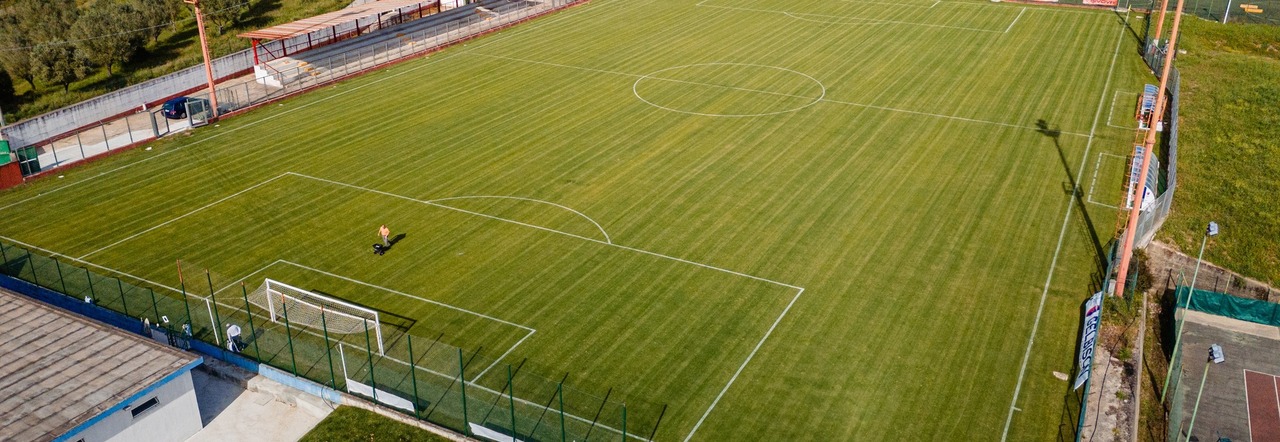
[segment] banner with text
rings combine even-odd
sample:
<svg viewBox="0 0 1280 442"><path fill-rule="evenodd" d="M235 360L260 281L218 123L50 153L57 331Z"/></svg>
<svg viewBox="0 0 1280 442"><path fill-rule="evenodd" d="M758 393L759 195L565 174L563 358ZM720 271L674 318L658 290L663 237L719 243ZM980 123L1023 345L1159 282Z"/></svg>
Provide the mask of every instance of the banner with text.
<svg viewBox="0 0 1280 442"><path fill-rule="evenodd" d="M1098 292L1086 301L1083 327L1078 357L1077 376L1072 389L1079 389L1090 377L1095 346L1097 341L1103 297L1103 292Z"/></svg>

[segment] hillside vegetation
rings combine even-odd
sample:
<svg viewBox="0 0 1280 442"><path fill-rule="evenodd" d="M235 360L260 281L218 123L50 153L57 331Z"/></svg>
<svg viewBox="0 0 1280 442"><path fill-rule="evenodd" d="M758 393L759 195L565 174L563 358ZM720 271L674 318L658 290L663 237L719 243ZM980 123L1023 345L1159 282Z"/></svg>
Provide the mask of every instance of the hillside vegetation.
<svg viewBox="0 0 1280 442"><path fill-rule="evenodd" d="M195 18L189 6L178 0L100 0L89 2L70 0L15 0L0 3L0 75L0 105L9 124L120 88L154 78L200 63L202 59ZM211 53L215 58L250 47L250 41L235 36L240 32L279 24L342 8L351 0L203 0Z"/></svg>
<svg viewBox="0 0 1280 442"><path fill-rule="evenodd" d="M1183 23L1183 34L1178 61L1182 76L1179 160L1179 188L1175 197L1173 213L1160 236L1188 253L1197 253L1206 223L1212 220L1222 225L1222 234L1210 240L1204 259L1264 281L1280 284L1280 147L1280 83L1280 27L1260 25L1221 24L1188 17Z"/></svg>

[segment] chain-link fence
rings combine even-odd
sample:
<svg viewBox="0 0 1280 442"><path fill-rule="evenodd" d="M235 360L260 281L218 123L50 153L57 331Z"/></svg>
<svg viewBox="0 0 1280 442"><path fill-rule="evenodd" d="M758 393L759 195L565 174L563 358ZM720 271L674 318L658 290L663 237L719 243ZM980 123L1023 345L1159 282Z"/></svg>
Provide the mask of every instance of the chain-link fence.
<svg viewBox="0 0 1280 442"><path fill-rule="evenodd" d="M1234 23L1252 23L1276 25L1280 25L1280 0L1184 0L1184 13L1197 16L1211 21ZM1130 3L1133 8L1145 10L1159 11L1160 0L1135 0ZM1169 0L1167 4L1167 10L1171 12L1176 8L1177 0Z"/></svg>
<svg viewBox="0 0 1280 442"><path fill-rule="evenodd" d="M571 380L571 373L539 367L529 360L510 361L484 353L483 349L469 350L447 344L445 334L425 338L407 333L412 320L385 314L356 331L333 328L321 313L318 322L291 320L288 303L271 312L250 299L253 288L188 263L178 263L179 287L169 288L130 278L106 276L30 247L0 241L1 273L148 323L168 337L172 344L186 349L188 340L198 340L331 388L365 397L409 415L467 434L498 440L509 438L528 441L652 440L666 410L615 389L589 386L590 380ZM375 345L374 328L380 326L385 344Z"/></svg>

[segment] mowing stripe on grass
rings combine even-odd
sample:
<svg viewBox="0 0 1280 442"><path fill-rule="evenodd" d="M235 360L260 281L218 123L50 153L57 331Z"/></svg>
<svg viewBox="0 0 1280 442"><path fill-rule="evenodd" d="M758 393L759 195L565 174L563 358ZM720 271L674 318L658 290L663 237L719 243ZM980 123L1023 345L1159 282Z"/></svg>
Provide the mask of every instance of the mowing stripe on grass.
<svg viewBox="0 0 1280 442"><path fill-rule="evenodd" d="M1072 195L1068 196L1067 207L1057 243L1044 285L1037 312L1020 367L1015 388L1001 439L1002 442L1007 440L1017 402L1025 376L1026 369L1028 364L1053 277L1068 228L1074 204L1071 200L1080 189L1073 189ZM1112 59L1106 78L1103 89L1100 93L1099 101L1086 147L1077 171L1076 184L1080 182L1090 149L1094 140L1097 127L1102 115L1107 93L1109 89L1116 62L1127 25L1129 14L1126 14L1126 25L1122 26L1116 41Z"/></svg>

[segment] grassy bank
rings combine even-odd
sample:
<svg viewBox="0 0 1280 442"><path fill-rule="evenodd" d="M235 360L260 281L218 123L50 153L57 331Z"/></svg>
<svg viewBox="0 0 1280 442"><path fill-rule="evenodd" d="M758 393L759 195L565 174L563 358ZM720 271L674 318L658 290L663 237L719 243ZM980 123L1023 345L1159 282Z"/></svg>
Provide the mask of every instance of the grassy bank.
<svg viewBox="0 0 1280 442"><path fill-rule="evenodd" d="M401 423L364 409L343 406L336 409L324 420L302 438L301 442L364 441L431 442L448 442L448 439L406 424Z"/></svg>
<svg viewBox="0 0 1280 442"><path fill-rule="evenodd" d="M1183 80L1179 158L1179 188L1175 198L1173 213L1159 236L1189 253L1196 253L1207 221L1214 220L1223 225L1223 233L1210 241L1204 258L1251 277L1280 283L1280 209L1276 196L1280 192L1280 117L1280 48L1280 27L1257 25L1224 25L1193 18L1184 21L1181 48L1187 51L1178 58Z"/></svg>

